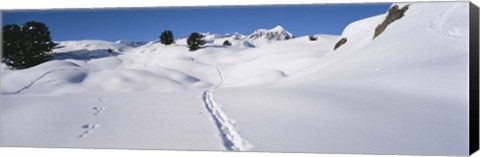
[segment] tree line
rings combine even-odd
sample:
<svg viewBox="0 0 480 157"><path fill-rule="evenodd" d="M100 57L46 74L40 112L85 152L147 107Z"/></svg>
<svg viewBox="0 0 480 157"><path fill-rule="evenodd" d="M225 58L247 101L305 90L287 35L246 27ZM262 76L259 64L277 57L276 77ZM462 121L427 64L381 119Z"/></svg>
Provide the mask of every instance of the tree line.
<svg viewBox="0 0 480 157"><path fill-rule="evenodd" d="M187 40L187 44L190 51L194 51L200 49L202 45L203 45L207 42L206 41L202 39L205 37L204 35L196 32L192 32L194 33L191 33ZM165 45L170 45L174 43L175 43L173 33L171 30L166 30L159 35L160 41L160 42ZM231 46L232 44L230 41L226 40L225 40L223 44L225 46Z"/></svg>
<svg viewBox="0 0 480 157"><path fill-rule="evenodd" d="M191 33L187 40L187 44L190 51L194 51L200 49L202 45L203 45L207 42L204 40L203 41L204 35L196 32L193 33ZM162 32L159 38L160 38L160 42L165 45L170 45L174 43L175 42L174 39L173 32L170 30L164 30L166 31Z"/></svg>

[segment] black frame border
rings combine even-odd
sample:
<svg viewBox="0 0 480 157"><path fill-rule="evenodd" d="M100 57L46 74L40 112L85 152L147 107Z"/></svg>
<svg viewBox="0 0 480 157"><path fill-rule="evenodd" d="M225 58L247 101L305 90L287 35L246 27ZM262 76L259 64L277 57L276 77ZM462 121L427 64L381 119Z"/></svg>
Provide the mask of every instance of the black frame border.
<svg viewBox="0 0 480 157"><path fill-rule="evenodd" d="M469 110L469 151L470 155L476 152L479 148L479 8L474 4L470 1L469 10L469 33L470 31L469 38L469 52L470 50L469 63L470 75L469 82L470 86L469 91L470 95L469 97L470 101Z"/></svg>

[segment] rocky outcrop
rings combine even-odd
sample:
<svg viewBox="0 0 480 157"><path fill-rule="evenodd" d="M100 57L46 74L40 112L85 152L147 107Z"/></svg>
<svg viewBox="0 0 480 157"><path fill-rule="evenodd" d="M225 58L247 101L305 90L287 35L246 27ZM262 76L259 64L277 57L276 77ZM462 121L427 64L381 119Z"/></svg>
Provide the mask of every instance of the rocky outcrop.
<svg viewBox="0 0 480 157"><path fill-rule="evenodd" d="M388 25L397 20L403 17L406 11L408 10L409 6L410 5L403 6L400 10L398 5L393 5L388 11L388 13L384 21L376 27L373 38L375 38L383 32L384 32Z"/></svg>

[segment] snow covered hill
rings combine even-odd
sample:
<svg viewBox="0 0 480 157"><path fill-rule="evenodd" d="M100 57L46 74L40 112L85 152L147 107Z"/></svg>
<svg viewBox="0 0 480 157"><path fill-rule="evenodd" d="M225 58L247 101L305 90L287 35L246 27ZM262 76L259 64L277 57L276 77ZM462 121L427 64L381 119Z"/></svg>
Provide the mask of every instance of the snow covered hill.
<svg viewBox="0 0 480 157"><path fill-rule="evenodd" d="M10 70L1 64L1 92L2 102L0 134L0 145L5 146L165 149L299 152L432 155L468 155L468 9L468 2L443 2L439 3L411 3L404 17L390 24L381 35L373 39L375 27L385 19L386 15L379 15L354 22L347 26L341 36L317 34L317 41L310 41L307 36L293 38L292 34L279 26L269 30L261 29L247 36L236 33L224 35L205 33L207 42L206 47L191 53L185 45L187 39L178 39L173 45L165 46L158 42L150 42L139 46L94 40L60 42L59 48L55 49L55 59L37 66L22 70ZM332 49L340 38L347 38L347 42L337 49ZM232 42L232 46L222 46L225 40ZM401 7L408 3L395 3Z"/></svg>
<svg viewBox="0 0 480 157"><path fill-rule="evenodd" d="M56 42L60 44L53 51L54 53L65 52L69 52L83 50L91 51L96 50L105 50L110 48L117 51L122 51L126 49L131 48L131 46L106 41L98 40L83 40L79 41L66 41Z"/></svg>
<svg viewBox="0 0 480 157"><path fill-rule="evenodd" d="M132 47L138 47L146 44L149 42L135 41L123 40L119 40L114 43L126 45Z"/></svg>

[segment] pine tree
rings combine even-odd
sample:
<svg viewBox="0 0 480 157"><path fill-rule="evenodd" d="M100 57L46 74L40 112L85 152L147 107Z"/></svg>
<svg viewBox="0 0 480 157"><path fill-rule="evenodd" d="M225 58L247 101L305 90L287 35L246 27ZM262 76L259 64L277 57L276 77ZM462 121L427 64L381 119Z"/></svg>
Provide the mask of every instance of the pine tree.
<svg viewBox="0 0 480 157"><path fill-rule="evenodd" d="M7 25L3 27L3 41L2 43L3 47L2 62L6 63L7 65L12 66L16 62L20 62L22 60L20 54L24 53L21 51L22 45L21 43L22 33L21 27L17 25Z"/></svg>
<svg viewBox="0 0 480 157"><path fill-rule="evenodd" d="M233 44L227 40L225 40L223 44L225 46L231 46Z"/></svg>
<svg viewBox="0 0 480 157"><path fill-rule="evenodd" d="M50 33L47 26L40 22L36 22L32 21L26 23L22 26L14 25L7 25L3 27L3 51L2 62L13 68L18 69L22 69L31 67L42 63L49 60L51 56L50 55L51 50L57 45L51 40Z"/></svg>
<svg viewBox="0 0 480 157"><path fill-rule="evenodd" d="M189 48L190 51L194 51L199 49L201 48L200 46L205 44L206 43L202 38L205 36L196 32L195 32L191 34L187 40L187 44Z"/></svg>
<svg viewBox="0 0 480 157"><path fill-rule="evenodd" d="M169 45L173 43L174 43L174 39L173 32L169 30L165 30L165 31L161 33L160 37L160 41L162 44Z"/></svg>

